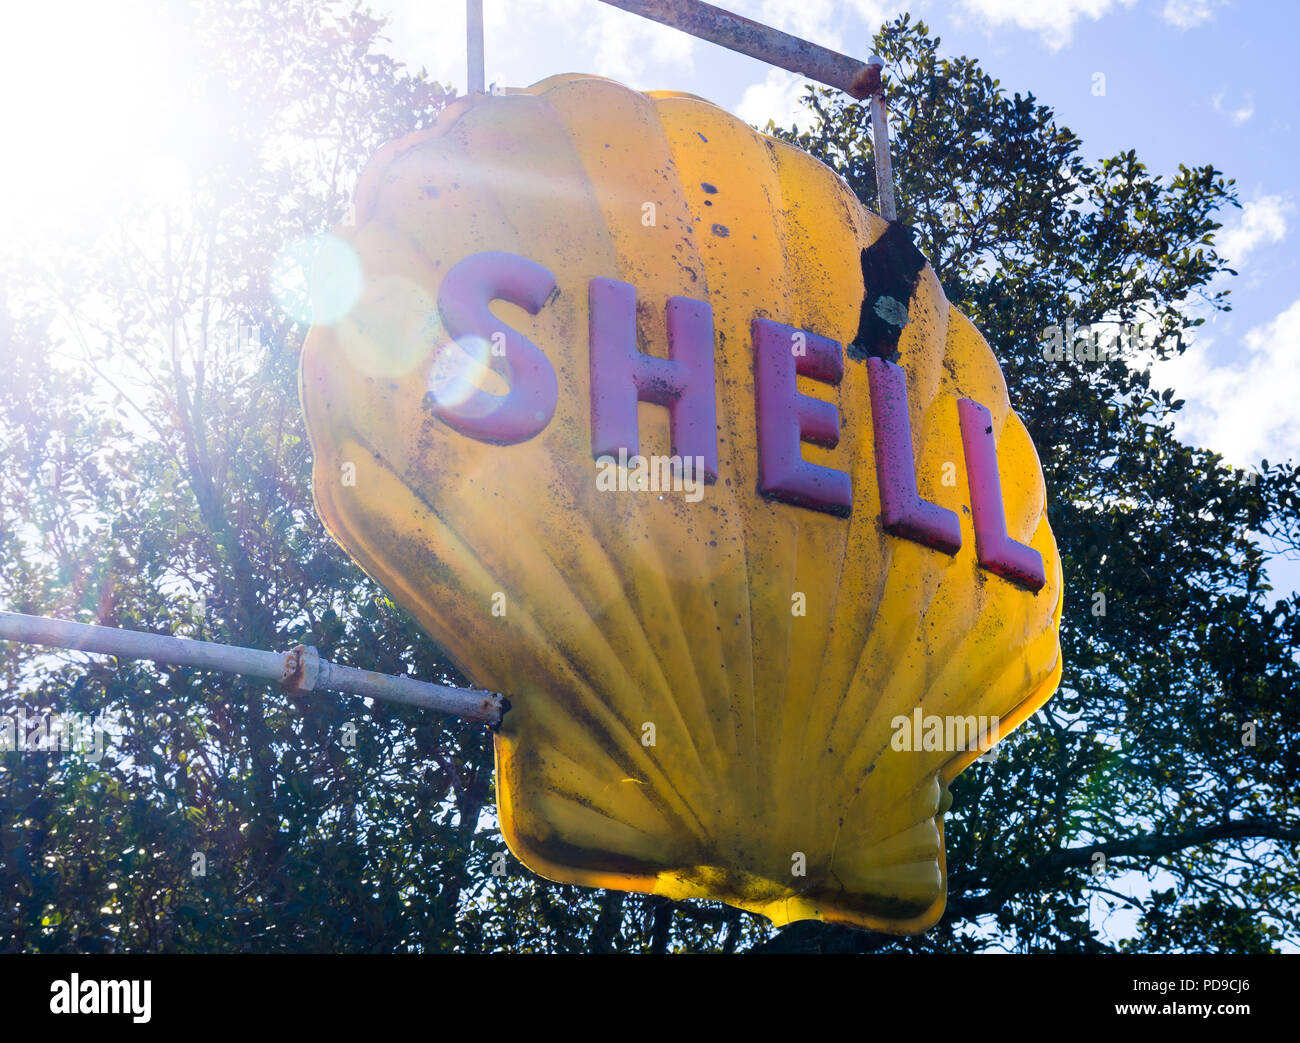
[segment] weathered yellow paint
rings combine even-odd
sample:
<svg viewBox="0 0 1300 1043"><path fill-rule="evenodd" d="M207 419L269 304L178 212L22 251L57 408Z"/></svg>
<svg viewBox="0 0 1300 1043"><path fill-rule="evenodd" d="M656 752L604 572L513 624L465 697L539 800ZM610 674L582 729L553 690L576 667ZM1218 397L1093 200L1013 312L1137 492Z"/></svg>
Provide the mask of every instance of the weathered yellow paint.
<svg viewBox="0 0 1300 1043"><path fill-rule="evenodd" d="M941 915L945 897L942 821L949 783L978 753L893 752L891 719L912 713L1000 716L1004 735L1049 698L1059 680L1060 563L1045 514L1042 471L989 347L924 269L901 341L921 495L960 514L964 545L954 558L882 532L866 370L852 360L838 389L800 380L803 393L838 402L842 436L834 451L805 446L805 458L852 474L855 508L848 520L759 497L749 322L758 315L849 343L855 335L863 290L858 253L885 228L829 169L702 100L678 94L641 94L604 79L561 75L518 93L458 100L432 128L384 148L357 188L356 226L338 230L361 255L367 289L348 319L312 330L302 357L302 399L315 454L314 491L321 518L347 551L436 638L475 685L507 693L513 707L496 739L500 823L510 848L527 866L555 880L686 898L718 899L783 922L812 917L899 933L923 930ZM665 355L664 302L672 294L709 300L715 313L720 478L695 505L674 494L597 492L590 446L586 284L598 275L637 287L643 350ZM559 375L560 400L550 425L531 441L503 448L465 438L422 410L432 359L441 345L434 304L443 275L458 260L481 250L509 250L554 271L559 292L535 317L497 301L493 312L541 346ZM996 430L1009 533L1043 554L1048 585L1032 595L977 567L955 400L966 395L989 407ZM641 405L642 453L668 454L664 409ZM791 614L793 592L806 593L807 615ZM356 486L340 484L343 463L356 464ZM940 482L945 461L956 465L956 487ZM656 745L642 746L643 723L655 723ZM806 855L806 876L790 875L796 852ZM643 203L655 203L655 226L642 224ZM505 616L490 611L495 593L506 594Z"/></svg>

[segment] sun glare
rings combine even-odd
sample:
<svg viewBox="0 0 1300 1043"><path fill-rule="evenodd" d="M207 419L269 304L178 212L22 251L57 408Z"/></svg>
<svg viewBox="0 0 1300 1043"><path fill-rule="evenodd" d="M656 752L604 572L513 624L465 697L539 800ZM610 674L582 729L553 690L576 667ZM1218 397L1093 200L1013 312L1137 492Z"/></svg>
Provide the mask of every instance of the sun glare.
<svg viewBox="0 0 1300 1043"><path fill-rule="evenodd" d="M306 324L333 325L349 314L362 294L363 276L360 260L355 250L347 243L335 236L326 234L301 238L288 244L277 256L271 278L271 290L281 309L296 321Z"/></svg>
<svg viewBox="0 0 1300 1043"><path fill-rule="evenodd" d="M8 46L0 70L0 89L5 100L0 109L0 128L11 149L0 169L0 186L7 204L0 216L0 230L7 234L49 235L75 227L104 209L138 197L174 197L188 176L184 168L168 151L168 110L176 60L157 12L136 1L55 0L41 4L8 4L2 21Z"/></svg>

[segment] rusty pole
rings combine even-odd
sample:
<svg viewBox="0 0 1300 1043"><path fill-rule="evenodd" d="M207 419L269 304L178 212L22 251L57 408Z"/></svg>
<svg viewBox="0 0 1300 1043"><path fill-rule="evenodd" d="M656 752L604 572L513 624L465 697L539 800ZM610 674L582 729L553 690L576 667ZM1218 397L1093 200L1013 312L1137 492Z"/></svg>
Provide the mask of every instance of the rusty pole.
<svg viewBox="0 0 1300 1043"><path fill-rule="evenodd" d="M607 4L674 28L699 38L798 74L845 92L858 99L867 98L869 91L865 83L870 71L866 63L698 0L601 0Z"/></svg>
<svg viewBox="0 0 1300 1043"><path fill-rule="evenodd" d="M873 54L866 63L698 0L601 0L607 4L679 30L696 37L787 70L842 91L859 100L869 99L880 216L891 222L897 220L884 93L881 78L884 61Z"/></svg>
<svg viewBox="0 0 1300 1043"><path fill-rule="evenodd" d="M402 676L387 675L323 661L314 648L299 646L283 654L274 652L0 611L0 639L111 655L121 658L152 660L161 664L213 670L259 678L279 684L285 691L302 693L325 689L423 708L499 727L508 704L499 693L437 685Z"/></svg>
<svg viewBox="0 0 1300 1043"><path fill-rule="evenodd" d="M869 78L871 88L870 106L874 161L878 195L878 205L880 216L890 223L897 220L885 96L881 78L884 62L879 56L873 54L867 62L872 74Z"/></svg>

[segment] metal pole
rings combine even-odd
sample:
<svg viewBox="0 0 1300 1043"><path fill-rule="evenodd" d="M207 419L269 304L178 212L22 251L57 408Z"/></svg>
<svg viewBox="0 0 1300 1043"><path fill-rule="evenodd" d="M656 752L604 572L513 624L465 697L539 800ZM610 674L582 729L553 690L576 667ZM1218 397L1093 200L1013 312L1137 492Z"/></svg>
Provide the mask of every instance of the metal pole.
<svg viewBox="0 0 1300 1043"><path fill-rule="evenodd" d="M870 92L867 85L868 67L865 63L698 0L601 0L607 4L680 30L696 37L749 56L843 91L858 99L866 98Z"/></svg>
<svg viewBox="0 0 1300 1043"><path fill-rule="evenodd" d="M466 0L467 34L467 93L485 94L484 38L483 23L483 0Z"/></svg>
<svg viewBox="0 0 1300 1043"><path fill-rule="evenodd" d="M880 75L884 65L883 59L873 54L868 61L868 67L875 71L870 78L873 89L870 95L870 108L875 172L878 192L878 204L880 216L888 222L897 221L887 118L884 93Z"/></svg>
<svg viewBox="0 0 1300 1043"><path fill-rule="evenodd" d="M608 4L806 77L845 92L858 100L869 99L880 216L890 222L897 221L884 94L881 79L883 60L874 55L865 63L698 0L601 0Z"/></svg>
<svg viewBox="0 0 1300 1043"><path fill-rule="evenodd" d="M321 660L313 648L298 646L286 654L114 628L96 626L0 611L0 639L106 654L128 659L144 659L175 666L186 666L239 674L275 682L293 693L326 689L405 704L499 726L508 704L498 693L438 685L409 678L366 671Z"/></svg>

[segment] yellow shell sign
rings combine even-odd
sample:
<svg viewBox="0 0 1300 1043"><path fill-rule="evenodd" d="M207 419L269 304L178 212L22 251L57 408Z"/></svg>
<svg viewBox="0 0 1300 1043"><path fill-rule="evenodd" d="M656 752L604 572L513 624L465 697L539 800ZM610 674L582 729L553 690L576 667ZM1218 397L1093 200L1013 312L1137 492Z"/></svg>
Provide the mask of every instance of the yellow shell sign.
<svg viewBox="0 0 1300 1043"><path fill-rule="evenodd" d="M338 230L360 260L365 290L347 316L310 332L300 374L319 512L334 536L445 648L475 685L503 692L512 704L496 737L499 819L510 848L527 866L554 880L730 903L782 922L812 917L894 932L920 931L939 917L946 897L942 822L951 778L1049 698L1059 680L1060 563L1045 514L1042 470L988 345L944 295L904 229L871 215L827 167L692 95L635 92L605 79L563 75L516 93L460 98L433 127L384 147L357 187L355 225Z"/></svg>

